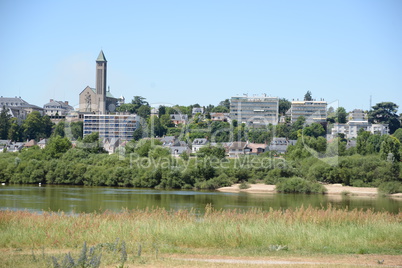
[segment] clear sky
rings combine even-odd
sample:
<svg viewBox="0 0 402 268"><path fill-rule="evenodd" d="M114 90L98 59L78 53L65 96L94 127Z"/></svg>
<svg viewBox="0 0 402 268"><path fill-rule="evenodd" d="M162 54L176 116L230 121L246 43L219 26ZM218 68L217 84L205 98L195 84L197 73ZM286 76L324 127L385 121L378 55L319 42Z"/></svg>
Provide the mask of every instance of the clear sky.
<svg viewBox="0 0 402 268"><path fill-rule="evenodd" d="M51 99L67 100L73 105L78 105L79 94L87 85L95 87L95 61L102 48L108 61L108 84L113 95L117 97L122 95L129 101L136 95L145 97L150 103L217 105L221 100L246 93L250 95L263 93L289 99L302 99L308 89L316 99L323 98L329 102L336 101L348 110L356 108L368 109L371 95L373 104L384 101L392 101L399 105L402 113L402 0L395 0L271 1L267 0L259 1L208 1L56 1L0 0L0 95L10 97L18 96L35 105L42 106Z"/></svg>

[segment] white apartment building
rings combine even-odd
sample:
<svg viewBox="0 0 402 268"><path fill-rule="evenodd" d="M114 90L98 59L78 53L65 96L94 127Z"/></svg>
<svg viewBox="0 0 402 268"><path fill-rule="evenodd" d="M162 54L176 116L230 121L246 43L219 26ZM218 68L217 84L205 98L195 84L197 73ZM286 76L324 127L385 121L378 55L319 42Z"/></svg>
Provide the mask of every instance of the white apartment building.
<svg viewBox="0 0 402 268"><path fill-rule="evenodd" d="M136 115L101 115L89 114L84 116L83 131L83 135L85 136L94 132L98 132L100 138L119 138L123 141L128 141L133 139L133 133L137 128L139 124L139 117Z"/></svg>
<svg viewBox="0 0 402 268"><path fill-rule="evenodd" d="M331 134L332 138L336 138L338 133L344 134L347 139L357 138L359 129L363 129L372 133L373 134L378 134L382 135L389 134L389 128L387 124L372 124L368 122L367 115L366 113L359 109L356 109L350 112L348 117L349 121L345 124L335 123L331 130Z"/></svg>
<svg viewBox="0 0 402 268"><path fill-rule="evenodd" d="M302 116L306 118L306 123L310 124L311 123L321 123L326 122L327 114L327 102L322 100L323 101L292 101L290 110L291 122L292 123L296 122L299 117Z"/></svg>
<svg viewBox="0 0 402 268"><path fill-rule="evenodd" d="M260 96L256 96L250 97L246 95L239 97L239 96L231 98L230 111L230 118L233 120L237 120L239 124L244 123L250 126L265 126L271 124L275 125L278 123L279 97L267 97L265 93L264 95Z"/></svg>

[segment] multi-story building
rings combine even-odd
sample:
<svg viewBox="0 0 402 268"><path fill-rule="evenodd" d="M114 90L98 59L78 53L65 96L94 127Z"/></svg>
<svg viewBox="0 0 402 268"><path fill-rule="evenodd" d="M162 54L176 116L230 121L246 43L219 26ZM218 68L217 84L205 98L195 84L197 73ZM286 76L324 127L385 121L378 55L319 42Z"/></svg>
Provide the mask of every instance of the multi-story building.
<svg viewBox="0 0 402 268"><path fill-rule="evenodd" d="M84 116L83 131L83 135L85 136L94 132L98 132L100 138L119 138L124 141L132 140L134 131L136 130L139 124L139 117L136 115L107 115L89 114Z"/></svg>
<svg viewBox="0 0 402 268"><path fill-rule="evenodd" d="M34 111L38 111L41 115L44 115L44 109L35 105L30 104L24 100L19 97L11 98L13 97L5 97L1 96L0 99L0 111L2 111L4 107L5 108L11 116L16 118L20 120L22 120L26 119L27 115Z"/></svg>
<svg viewBox="0 0 402 268"><path fill-rule="evenodd" d="M58 101L51 99L50 99L49 103L46 103L43 107L46 115L51 116L65 116L70 113L69 112L74 110L75 109L71 106L70 106L68 101Z"/></svg>
<svg viewBox="0 0 402 268"><path fill-rule="evenodd" d="M347 139L357 138L359 129L363 129L372 133L373 134L378 134L382 135L389 134L389 128L387 124L372 124L368 122L367 115L366 113L359 109L356 109L350 112L348 117L349 121L344 124L339 123L335 123L331 130L331 137L334 138L339 134L344 134Z"/></svg>
<svg viewBox="0 0 402 268"><path fill-rule="evenodd" d="M265 94L261 96L255 96L251 97L245 96L237 96L231 98L230 111L230 117L232 120L236 120L240 123L244 123L250 126L265 126L271 124L275 125L278 123L279 97L267 97Z"/></svg>
<svg viewBox="0 0 402 268"><path fill-rule="evenodd" d="M323 101L292 101L290 110L291 122L292 123L296 122L299 117L302 116L306 119L306 123L322 123L326 122L327 114L327 102L322 100Z"/></svg>

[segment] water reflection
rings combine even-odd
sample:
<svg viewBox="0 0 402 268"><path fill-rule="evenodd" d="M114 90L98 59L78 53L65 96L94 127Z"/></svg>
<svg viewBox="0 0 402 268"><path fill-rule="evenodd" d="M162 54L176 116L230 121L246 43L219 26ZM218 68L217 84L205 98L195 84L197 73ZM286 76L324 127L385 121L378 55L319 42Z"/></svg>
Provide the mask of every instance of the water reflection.
<svg viewBox="0 0 402 268"><path fill-rule="evenodd" d="M117 211L124 209L140 209L157 207L176 210L181 209L196 209L202 213L206 205L210 204L217 209L237 209L244 210L255 208L264 210L293 208L310 206L320 208L326 208L329 204L333 207L343 209L372 209L376 211L388 211L396 214L402 208L402 201L383 197L374 198L366 197L314 195L280 194L225 193L212 191L201 191L175 190L169 191L148 189L98 187L60 186L44 186L40 187L31 185L8 185L0 187L0 209L24 210L35 211L63 211L67 213L74 212L78 213L110 210Z"/></svg>

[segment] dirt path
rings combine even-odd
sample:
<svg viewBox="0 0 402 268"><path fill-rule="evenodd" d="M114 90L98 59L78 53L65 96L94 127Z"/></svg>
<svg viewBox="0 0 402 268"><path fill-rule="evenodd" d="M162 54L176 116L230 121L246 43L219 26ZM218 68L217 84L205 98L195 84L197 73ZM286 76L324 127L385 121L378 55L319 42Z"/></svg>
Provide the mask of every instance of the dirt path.
<svg viewBox="0 0 402 268"><path fill-rule="evenodd" d="M392 255L371 255L340 255L328 256L306 257L263 257L259 258L251 257L235 257L213 256L181 256L173 257L173 259L186 261L203 262L211 263L244 265L271 266L281 265L281 267L300 267L323 267L323 265L333 265L338 267L351 266L365 267L369 266L392 267L402 267L402 256Z"/></svg>

